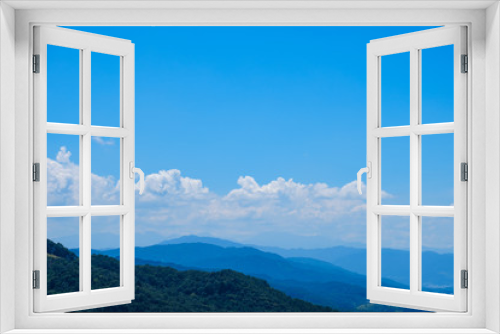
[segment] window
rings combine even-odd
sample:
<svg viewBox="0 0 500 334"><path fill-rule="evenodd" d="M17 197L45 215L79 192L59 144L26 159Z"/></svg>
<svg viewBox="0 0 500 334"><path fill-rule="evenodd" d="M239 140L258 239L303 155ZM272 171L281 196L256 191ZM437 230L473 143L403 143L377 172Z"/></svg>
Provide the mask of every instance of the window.
<svg viewBox="0 0 500 334"><path fill-rule="evenodd" d="M252 190L261 187L253 179L252 159L258 163L260 154L250 158L245 167L249 172L248 176L240 176L238 182L242 188L228 191L225 197L219 198L217 194L202 186L200 180L193 180L189 174L187 178L180 176L180 170L161 171L148 176L147 202L139 201L139 226L141 227L141 233L136 234L139 238L143 235L144 223L149 230L160 236L162 233L176 233L176 230L183 230L187 235L179 239L168 240L143 248L137 248L136 259L138 260L137 278L139 296L131 307L108 308L98 311L119 312L129 310L144 311L155 310L157 313L162 311L194 311L194 310L220 311L220 310L238 310L242 312L261 311L261 312L295 310L324 311L396 311L391 307L380 307L368 304L363 297L355 297L361 294L365 295L368 289L368 296L373 293L377 302L405 307L424 307L411 299L395 302L390 299L387 301L378 299L378 293L413 294L412 281L415 279L409 274L411 259L419 258L418 262L426 265L419 268L416 276L422 277L423 268L429 269L431 266L426 262L432 257L440 257L440 260L434 260L434 265L443 266L443 262L453 258L453 252L442 256L436 253L425 253L426 258L414 254L403 241L391 240L391 238L406 238L409 243L414 232L409 232L412 223L408 221L409 217L385 216L387 213L384 211L383 223L380 221L378 230L382 233L374 238L384 241L375 247L380 250L376 252L381 254L377 261L382 264L374 276L379 276L379 283L384 288L366 288L365 268L359 273L359 267L354 270L346 264L341 253L347 253L351 262L356 262L358 267L362 266L366 262L366 251L363 245L347 249L334 247L336 242L345 247L345 235L349 235L351 242L364 241L365 236L363 232L359 233L361 226L364 226L365 213L358 210L361 213L357 216L342 213L342 210L349 212L364 205L364 198L355 199L348 194L353 185L351 181L348 185L338 187L340 194L333 197L327 194L336 192L334 188L326 188L323 179L319 178L320 183L302 185L300 177L297 184L296 177L302 174L299 169L289 169L288 173L294 178L286 181L278 175L278 179L269 184L262 186L261 190ZM266 53L269 52L269 60L275 67L272 54L280 50L288 53L291 48L310 46L311 49L309 53L304 53L302 58L312 55L319 63L332 49L324 49L329 51L319 51L320 46L316 44L309 45L303 41L297 41L300 35L304 39L307 34L317 32L325 38L335 31L343 31L345 36L371 33L370 28L347 28L347 27L290 28L291 27L245 28L128 28L126 30L140 40L141 32L148 36L162 31L168 35L179 35L178 39L189 40L193 44L201 43L196 38L197 34L210 35L212 43L217 45L231 44L226 36L234 36L236 33L242 37L243 44L239 46L233 42L236 49L245 49L246 42L254 47L252 49L260 49L262 45L256 42L266 39L261 34L267 32L266 35L275 35L271 39L289 38L291 42L275 49L266 48ZM294 297L313 304L304 303L304 307L290 307L291 300L287 302L284 298L274 302L277 306L272 308L269 303L254 298L251 305L239 298L239 305L233 307L226 306L235 303L231 301L233 294L218 292L214 297L209 291L220 291L217 286L196 287L196 284L189 288L171 285L168 282L157 282L156 286L148 284L149 279L143 278L151 276L168 277L177 274L160 271L161 266L185 271L184 267L205 272L213 270L229 269L264 280L274 289L288 297ZM120 273L114 270L111 261L115 261L114 256L121 262L127 259L122 256L122 252L128 252L120 246L120 216L99 217L99 213L93 213L82 217L82 235L86 234L87 219L91 219L91 247L80 246L78 243L72 247L79 251L79 257L75 261L85 262L89 252L98 252L100 255L91 256L90 295L97 293L102 296L104 289L120 288ZM94 51L91 52L91 70L88 76L91 76L91 103L92 124L104 125L119 124L120 92L120 58L112 55L99 54ZM91 169L90 207L94 209L103 205L120 205L121 181L115 186L113 181L106 180L120 179L120 141L109 137L109 135L91 137ZM85 193L86 183L84 174L81 183L78 182L78 163L75 164L70 156L72 152L78 152L78 136L75 144L64 145L65 141L70 142L71 140L59 137L69 137L59 133L50 133L48 143L58 150L56 160L48 159L47 175L50 179L42 183L48 190L46 193L50 205L78 205L80 193L79 186L83 188L82 193ZM47 71L48 97L48 120L54 119L56 126L62 127L63 123L57 122L59 118L69 118L71 115L68 110L74 110L71 104L78 106L78 86L73 90L73 99L61 94L61 90L71 87L70 80L78 83L78 50L70 50L75 54L73 58L66 54L68 51L60 46L49 45L47 56L49 66L44 66ZM190 127L196 128L196 119L204 119L208 114L210 118L217 118L218 110L225 108L217 103L216 97L213 102L202 102L191 107L196 110L185 110L175 106L175 97L165 94L162 98L170 103L166 106L166 110L157 115L151 111L158 108L154 106L157 100L152 95L148 99L148 108L140 108L144 125L144 119L155 119L169 132L176 132L176 128L183 128L182 122L178 123L176 115L185 113L191 116L191 121L195 122ZM377 54L383 64L381 99L384 112L381 115L383 125L395 123L398 126L401 118L402 124L410 124L410 103L394 103L394 100L398 101L399 95L409 99L410 95L420 96L420 90L417 93L410 93L411 90L416 88L411 86L408 87L402 82L403 91L396 94L390 88L390 80L399 80L401 70L395 66L397 72L390 74L387 57L394 57L388 54ZM317 147L332 140L331 137L321 137L325 139L312 138L309 141L308 128L314 128L314 133L322 130L321 123L329 123L328 118L336 116L338 124L346 128L345 119L339 114L342 109L354 109L352 114L356 118L354 110L357 109L358 117L365 113L363 106L357 108L341 100L338 92L330 92L322 95L334 97L338 104L343 106L334 109L328 108L325 114L313 110L307 113L307 127L297 127L294 130L302 134L292 136L300 138L301 143L294 143L290 137L283 148L270 149L269 152L280 152L290 146L305 146L301 151L309 152L308 146ZM42 283L53 288L47 291L56 295L58 292L89 293L85 291L85 279L89 277L85 275L85 266L81 266L81 287L78 290L77 283L67 286L63 275L59 275L51 268L65 266L54 251L47 253L47 275L42 276ZM459 299L453 295L460 295L460 289L453 289L453 264L447 274L452 276L444 287L437 284L436 274L442 274L443 269L438 273L427 270L424 284L420 284L419 291L426 292L418 297L422 298L425 296L428 301L427 308L442 309L435 301L431 300L431 290L435 297L443 289L448 289L447 294L441 294L437 300ZM244 96L234 100L235 104L231 110L242 116L234 115L233 118L244 117L235 125L229 119L223 128L238 128L241 136L257 142L261 140L261 135L265 136L265 131L260 135L255 134L255 127L249 127L250 133L245 133L246 127L239 122L250 122L245 117L245 110L238 107L238 103L250 108L251 102L245 100ZM47 233L48 245L56 250L49 239L57 241L57 232L67 228L67 220L60 216L55 219L53 211L61 208L49 206L49 224L54 233ZM266 65L262 65L260 61L254 66L255 59L260 57L250 54L248 49L245 55L251 61L240 60L239 56L241 52L235 51L229 57L235 64L231 73L239 71L241 67L255 67L266 73ZM444 29L445 32L452 28L443 28L384 39L382 41L371 41L369 49L381 43L385 43L383 47L392 51L391 45L386 46L387 42L395 39L400 43L402 39L415 39L424 34L428 39L429 34L439 34ZM165 134L159 148L157 140L148 143L148 146L157 146L153 152L162 152L169 160L175 159L169 149L170 143L183 142L184 140ZM260 111L267 116L260 121L263 127L266 123L265 119L283 118L283 105L267 109L263 107L252 107L259 112L254 112L252 117L258 121ZM387 155L386 151L390 151L391 145L385 145L386 141L396 139L406 141L406 151L412 151L408 136L391 138L391 135L382 135L384 144L383 162L385 166L397 163L398 159ZM451 120L453 120L453 103L443 110L432 110L432 112L427 109L442 105L424 98L426 117L448 117L451 109ZM206 87L202 94L195 88L198 85L192 81L192 90L182 86L183 77L176 79L179 86L177 95L183 95L182 89L191 96L198 96L202 100L206 91L210 96L217 96L217 90L210 94L210 88ZM291 244L293 248L301 248L306 242L305 239L310 239L309 243L328 244L328 249L309 249L309 252L292 251L290 249L276 248L280 246L279 242ZM162 295L163 302L158 300L154 308L150 307L144 297L165 284L172 288L167 295L159 291L153 294ZM401 204L408 204L411 197L408 190L410 180L397 180L396 185L403 185L406 182L406 193L391 193L391 197L404 201ZM224 242L231 243L231 247L222 244L224 240L210 240L191 236L194 233L201 233L201 237L219 234L210 234L216 232L225 234L230 239ZM225 226L224 222L231 222L224 213L230 207L220 210L218 207L229 205L235 210L228 215L232 218L235 213L239 219L231 223L239 233L233 233L231 226ZM332 84L324 80L322 76L315 76L313 81L308 75L292 75L291 78L302 78L302 80L310 80L309 85L315 86L315 82L321 82L329 88ZM454 65L453 56L446 58L439 52L433 61L440 60L444 67L460 68L459 63ZM287 117L281 121L287 122L287 128L294 123L300 123L293 120L297 118L294 114L303 109L287 107ZM287 77L286 73L291 70L285 66L283 71L270 76L268 84L256 81L258 85L266 88L272 81ZM413 74L410 76L410 63L414 60L409 51L404 53L394 52L395 56L406 56L402 66L406 65L409 78L415 80ZM242 233L250 235L255 241L248 243L235 243L234 237ZM264 213L270 209L260 201L264 198L258 194L268 194L266 202L277 202L271 215ZM257 88L248 88L256 98L270 101L266 93ZM179 285L185 286L194 280L189 271L179 277ZM226 279L234 280L225 290L230 290L236 286L241 286L244 277L232 276ZM364 84L364 77L347 68L344 75L352 77L351 80L357 80ZM176 64L175 68L186 66L181 60L173 60L164 55L162 61L165 64ZM196 196L192 197L191 188L181 188L177 191L176 181L181 185L187 182L196 186ZM306 66L302 70L301 62L297 60L293 68L305 73L314 71L315 67ZM453 92L453 71L441 76L441 80L447 82ZM293 89L283 84L274 87L273 94L283 95L283 92ZM220 83L214 77L205 75L194 76L195 81L198 77L211 82L213 86L218 83L224 87L222 82ZM210 120L205 120L202 127L190 135L196 138L198 131L215 127ZM326 57L325 64L316 66L326 72L331 71L331 57ZM241 211L256 210L260 212L258 221L249 217ZM235 74L230 75L232 85L245 86L245 80L238 79ZM215 57L213 51L207 51L207 62L211 57L225 61L221 49ZM281 130L275 123L272 130L284 139L289 132ZM399 133L413 127L411 126L387 127L381 129L394 131L395 128ZM314 89L318 107L314 109L324 110L320 98L321 94L317 89ZM184 45L175 47L174 40L168 41L168 37L164 37L169 45L174 45L171 49L165 52L174 53ZM455 254L465 253L465 243L456 243ZM76 68L72 77L69 72L53 73L61 68ZM353 123L351 130L360 132L363 130L362 124ZM140 42L138 50L148 50L152 45ZM437 150L450 149L439 142L432 147ZM380 188L379 194L391 187L384 177L384 186ZM169 90L168 82L173 82L170 78L160 85L161 89ZM217 169L226 170L225 173L230 174L233 171L222 163ZM395 213L400 214L404 206L382 207L396 210ZM280 162L273 162L270 169L282 170ZM445 127L445 132L452 128L453 122L437 124ZM345 168L344 164L336 163L339 177ZM159 77L170 77L162 69L155 70ZM228 182L221 176L211 178L212 184L220 180L220 182ZM205 140L213 145L225 147L216 141L213 143L210 134ZM238 152L221 151L237 160ZM193 297L193 301L177 295L180 291ZM222 149L211 148L208 154L217 156L217 154ZM76 240L79 239L78 232L64 233ZM140 264L151 264L155 268L148 268L148 274ZM427 81L422 86L424 92L429 91L430 84ZM161 119L167 115L171 116L168 119L174 128L169 128L165 119ZM235 145L242 148L243 152L249 143L245 142ZM217 219L206 211L206 206L212 208ZM355 42L360 50L364 46L365 40ZM155 124L148 124L148 133L154 132ZM351 220L352 230L341 223ZM341 208L341 210L327 210L332 204ZM335 265L351 271L342 274ZM139 87L144 91L145 80L139 80ZM185 144L184 145L191 152L196 152L198 145L190 148ZM440 220L432 220L424 225L439 224ZM382 33L384 37L395 33L385 28L387 31ZM99 70L103 64L106 64L107 72L102 73ZM221 136L232 137L222 129L219 130ZM442 169L444 165L435 162L434 169ZM276 145L271 137L267 141L267 146ZM352 55L364 62L364 54ZM309 90L304 85L301 90L306 97ZM328 174L332 173L332 166L325 164ZM420 162L410 161L408 166L420 165ZM228 103L231 102L224 93L221 98ZM70 182L60 182L61 178L72 178ZM61 83L65 84L58 90L52 87ZM401 232L393 226L405 225ZM304 226L308 226L307 236L303 236ZM439 191L440 187L432 187L429 192ZM289 193L299 192L304 195L290 196ZM399 273L391 267L404 267ZM94 130L104 128L93 125L89 129ZM148 53L148 57L158 58L155 53ZM80 159L85 167L85 152ZM313 119L322 119L320 124L313 123ZM278 71L274 67L267 68L272 73ZM86 91L82 90L82 100L85 101ZM87 148L85 147L85 135L83 137L83 153ZM169 165L164 161L159 167L164 168ZM253 264L258 257L260 264L256 267ZM145 78L144 70L138 72L142 78ZM443 96L441 89L433 95ZM166 219L164 215L177 217L176 219ZM453 157L453 142L451 146L451 152L446 152ZM423 28L401 28L411 31ZM332 148L330 154L338 154L338 151ZM262 292L259 295L273 294L270 291ZM304 206L300 202L311 202L311 205ZM285 228L282 225L285 220L290 227ZM98 241L105 237L107 240L104 244ZM432 49L424 49L419 51L422 54ZM219 70L219 76L223 73L222 68L215 66ZM180 204L181 210L176 210L176 203ZM232 264L236 258L241 265ZM427 63L424 62L425 72L428 72ZM78 116L78 110L73 111L73 116ZM190 65L189 68L197 68L195 63ZM59 30L71 34L72 30ZM323 256L313 255L315 252L320 252ZM112 33L119 30L107 28ZM188 214L183 203L188 204ZM145 151L143 139L141 151ZM189 169L200 172L194 166ZM429 210L429 206L417 208ZM116 281L109 281L111 277L116 277ZM66 294L67 298L74 298L71 294ZM101 185L110 183L111 188ZM143 69L144 64L139 63L139 68ZM49 128L54 126L54 122L49 123ZM317 163L312 160L309 167ZM65 96L68 100L58 101ZM300 99L293 99L300 105ZM265 225L259 224L259 220L265 222ZM354 89L353 94L361 94ZM141 103L144 95L139 95ZM104 164L108 168L98 168ZM453 185L448 185L453 193ZM453 203L453 195L448 200ZM144 131L139 132L143 136L146 135ZM244 155L249 156L251 149ZM234 141L238 141L238 137L233 137ZM146 222L152 219L154 224ZM252 295L253 291L249 290L247 293ZM316 191L319 186L323 191ZM274 189L272 194L267 189ZM446 208L452 213L453 208ZM398 257L402 257L400 262L397 262ZM452 308L443 308L448 310L456 310ZM430 213L419 213L423 216ZM369 50L368 57L373 54ZM81 72L85 73L85 65ZM239 75L246 79L247 75ZM459 111L461 103L457 103ZM194 217L194 225L190 217ZM79 226L75 222L70 225ZM227 305L217 306L226 302ZM356 138L348 139L354 142ZM459 207L465 206L465 201ZM419 227L419 233L424 229ZM200 254L206 254L200 259ZM292 62L290 56L287 61ZM408 85L411 80L406 79ZM371 139L371 132L367 137ZM204 204L208 200L211 204ZM249 222L253 227L249 229ZM251 232L258 233L251 236ZM396 253L397 255L390 255L389 253ZM169 300L171 305L165 304ZM192 307L180 306L184 304ZM173 72L170 76L176 77ZM204 212L201 216L198 211ZM369 260L367 265L372 266ZM205 280L213 281L208 277ZM430 133L428 128L426 136ZM76 277L78 272L72 274ZM313 39L312 35L307 40ZM267 174L277 177L272 173ZM322 200L315 199L319 196ZM68 246L64 241L63 246ZM460 282L460 277L455 282ZM105 28L97 28L106 31ZM405 249L399 249L402 245ZM83 111L87 110L84 105ZM281 156L286 159L282 152ZM122 167L123 170L129 166ZM266 151L262 148L259 151ZM65 291L58 290L58 287ZM331 258L337 256L338 259Z"/></svg>
<svg viewBox="0 0 500 334"><path fill-rule="evenodd" d="M238 9L210 10L160 9L139 11L122 9L109 11L95 8L90 10L37 10L46 4L9 2L0 8L8 19L0 21L3 29L7 23L11 29L0 31L3 37L11 33L11 38L2 38L2 87L2 117L5 116L4 102L14 106L9 96L16 96L15 116L2 120L2 129L16 126L16 136L1 131L2 138L16 139L16 156L2 140L2 157L15 158L16 208L15 226L5 228L5 219L2 220L2 276L17 287L14 293L2 288L2 298L8 303L15 304L15 321L3 322L7 329L68 328L182 328L230 328L251 327L282 328L286 327L317 328L351 327L380 328L419 328L426 333L426 328L465 328L469 332L488 332L486 328L496 331L497 305L495 289L498 284L496 250L498 245L495 213L498 194L497 166L494 162L498 155L496 108L496 91L498 84L496 64L499 58L494 51L498 45L495 28L498 24L496 4L473 2L432 3L445 9L427 8L428 4L402 2L397 9L386 10L378 3L369 4L378 10L366 9L347 10L343 9L275 10L242 10ZM279 315L267 317L259 315L248 317L237 314L225 317L192 316L177 315L157 317L134 315L89 315L31 314L31 264L28 260L33 252L30 239L32 235L32 186L30 181L32 161L30 131L31 104L30 99L31 79L27 64L31 63L30 23L53 24L58 21L67 24L170 24L214 24L216 18L217 24L329 24L363 23L368 25L383 22L387 24L444 24L468 22L470 39L469 43L471 75L467 75L470 91L467 102L470 107L468 129L470 136L470 177L468 195L475 194L470 204L467 241L469 245L468 262L470 273L467 314L421 314L393 316L382 315L328 316L291 316ZM2 159L1 181L7 180L5 169L8 159ZM9 208L4 195L1 200L3 218ZM13 311L1 308L2 316L14 318ZM485 169L491 179L486 184ZM4 71L9 65L17 71ZM9 9L9 5L15 6L17 10ZM16 266L11 258L14 253ZM485 163L486 154L490 162ZM16 85L10 85L15 78ZM62 3L61 8L69 4Z"/></svg>
<svg viewBox="0 0 500 334"><path fill-rule="evenodd" d="M40 286L34 290L35 312L66 311L131 302L134 297L134 188L134 45L128 41L73 31L61 28L35 27L35 58L32 70L36 73L34 85L35 97L35 130L34 171L36 183L34 187L35 225L34 233L35 249L34 269L35 283ZM47 242L52 230L62 225L75 231L79 253L79 276L73 278L79 282L79 290L70 289L58 294L47 287L48 275L56 277L63 268L54 267L52 258L47 258L47 248L58 247ZM104 225L110 225L118 239L116 245L120 252L120 263L117 281L95 288L94 267L93 261L98 259L91 257L94 230L101 231ZM95 183L100 181L94 175L103 159L94 143L104 141L112 142L115 149L114 160L105 161L108 167L118 171L118 179L115 187L116 192L111 196L94 191ZM115 94L107 92L106 98L115 100L103 106L93 102L91 91L95 95L100 92L90 89L103 79L96 70L98 60L92 66L92 60L100 57L114 57L115 81L107 84L115 87ZM48 178L55 178L70 185L73 190L71 196L51 197L47 204ZM50 146L63 147L55 160L47 158L47 151ZM64 71L68 78L63 82L54 82L50 76L55 71ZM61 102L66 109L63 120L54 116L54 110ZM70 161L71 152L66 150L69 145L79 152L77 165ZM60 173L61 165L70 165L74 172L70 175ZM91 159L97 156L101 159Z"/></svg>
<svg viewBox="0 0 500 334"><path fill-rule="evenodd" d="M411 305L416 308L458 311L465 311L467 292L461 285L463 270L467 270L466 253L467 238L466 217L467 206L466 197L467 184L462 178L462 164L467 163L466 110L466 71L462 66L462 58L467 55L465 27L449 27L420 32L373 41L368 46L368 83L367 158L371 174L367 183L368 264L367 291L369 300L392 305ZM446 224L447 220L439 217L447 217L453 221L454 259L454 290L452 295L423 290L422 253L426 235L423 231L427 228L429 219L436 224ZM452 110L445 122L428 121L432 118L427 96L431 82L424 76L432 75L427 72L427 57L438 48L445 49L448 45L453 47L447 62L452 63L454 76ZM408 231L410 256L406 264L410 273L409 289L391 287L384 284L384 270L387 266L382 249L385 235L402 226ZM409 181L407 202L388 205L382 195L384 181L391 176L384 174L386 151L394 147L388 140L405 140L396 154L400 155L402 160L409 159L409 170L405 170L409 178L402 178L401 183ZM453 175L454 196L444 203L430 198L424 186L433 169L432 164L438 157L429 162L425 160L435 148L442 149L441 155L449 154L446 149L454 151L453 164L447 173ZM387 63L387 58L404 53L409 53L409 105L400 104L395 108L390 103L394 97L384 93L384 67ZM404 116L398 124L385 125L386 113L396 112ZM441 137L451 134L453 143L452 147L443 145ZM439 57L431 60L439 62ZM401 73L408 70L403 67Z"/></svg>

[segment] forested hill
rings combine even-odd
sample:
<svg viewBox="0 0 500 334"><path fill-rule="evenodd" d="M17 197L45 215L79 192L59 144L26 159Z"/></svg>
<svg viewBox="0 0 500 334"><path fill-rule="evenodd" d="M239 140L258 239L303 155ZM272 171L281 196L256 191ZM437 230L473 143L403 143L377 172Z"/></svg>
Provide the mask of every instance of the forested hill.
<svg viewBox="0 0 500 334"><path fill-rule="evenodd" d="M135 274L136 286L136 298L132 303L123 305L91 310L93 312L330 312L334 311L330 307L320 306L298 299L290 297L278 290L271 288L266 281L231 270L224 270L213 272L207 272L195 270L179 271L174 268L145 265L137 265ZM48 293L72 292L78 290L78 281L79 271L78 257L72 253L62 245L47 240L48 258ZM92 288L96 289L104 287L116 286L119 281L118 271L119 263L117 259L102 255L92 255Z"/></svg>

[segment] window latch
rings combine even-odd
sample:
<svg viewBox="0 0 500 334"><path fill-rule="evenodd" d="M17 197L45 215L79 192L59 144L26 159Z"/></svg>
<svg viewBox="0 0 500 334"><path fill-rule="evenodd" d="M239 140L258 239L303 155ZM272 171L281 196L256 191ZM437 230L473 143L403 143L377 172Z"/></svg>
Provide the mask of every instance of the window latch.
<svg viewBox="0 0 500 334"><path fill-rule="evenodd" d="M357 174L357 188L360 195L362 194L361 186L362 182L361 181L361 177L363 173L367 173L367 178L370 179L372 175L371 168L371 162L367 162L367 167L363 168L360 169Z"/></svg>
<svg viewBox="0 0 500 334"><path fill-rule="evenodd" d="M144 191L145 187L145 176L143 171L139 168L134 167L134 163L132 160L129 164L129 177L132 179L136 178L135 177L135 173L138 173L140 178L139 181L139 194L142 195Z"/></svg>

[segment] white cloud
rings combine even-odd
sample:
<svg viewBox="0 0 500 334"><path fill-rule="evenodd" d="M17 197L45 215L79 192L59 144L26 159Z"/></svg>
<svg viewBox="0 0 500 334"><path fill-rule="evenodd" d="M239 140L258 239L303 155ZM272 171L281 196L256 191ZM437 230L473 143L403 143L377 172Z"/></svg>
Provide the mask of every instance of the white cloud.
<svg viewBox="0 0 500 334"><path fill-rule="evenodd" d="M304 184L296 182L292 179L286 180L280 177L275 180L261 186L251 176L239 177L238 183L241 188L233 190L221 200L230 203L232 208L237 208L250 214L275 216L276 215L292 216L302 219L313 219L327 221L356 210L360 205L364 205L364 196L358 195L355 181L351 182L340 188L330 187L324 183Z"/></svg>
<svg viewBox="0 0 500 334"><path fill-rule="evenodd" d="M47 205L56 206L79 205L80 187L80 167L71 160L71 153L63 145L58 152L55 161L47 157ZM91 175L92 189L92 204L96 205L115 204L119 204L119 182L112 176L105 177L94 174Z"/></svg>
<svg viewBox="0 0 500 334"><path fill-rule="evenodd" d="M115 143L116 139L112 138L107 139L107 141L104 137L94 136L93 135L92 140L93 140L97 143L101 145L107 146L116 144Z"/></svg>
<svg viewBox="0 0 500 334"><path fill-rule="evenodd" d="M79 166L70 161L71 153L63 146L58 153L55 160L48 158L47 161L47 190L48 194L47 203L49 205L79 205Z"/></svg>
<svg viewBox="0 0 500 334"><path fill-rule="evenodd" d="M120 205L120 186L119 181L112 176L108 176L104 177L92 173L91 178L92 192L91 190L92 205Z"/></svg>
<svg viewBox="0 0 500 334"><path fill-rule="evenodd" d="M146 176L146 188L143 196L137 196L137 222L148 230L154 226L169 237L186 234L199 234L230 238L234 240L236 235L242 239L256 237L260 234L276 232L278 237L279 232L302 235L331 235L333 239L349 238L349 242L364 242L365 238L364 233L366 222L364 195L358 195L355 180L341 187L331 187L324 183L304 184L279 177L271 182L261 185L251 176L240 177L237 182L239 187L222 196L213 193L203 186L201 180L182 176L179 170L168 170Z"/></svg>
<svg viewBox="0 0 500 334"><path fill-rule="evenodd" d="M205 187L204 188L201 180L181 176L181 172L175 168L167 171L163 170L156 173L145 176L145 191L143 195L140 199L142 201L157 201L161 202L175 198L184 200L187 199L200 199L206 197L209 193L209 189Z"/></svg>
<svg viewBox="0 0 500 334"><path fill-rule="evenodd" d="M224 195L215 194L202 184L201 180L182 175L177 168L147 175L145 179L145 192L140 197L136 191L136 233L154 233L166 238L189 234L209 235L241 241L256 241L260 235L284 234L303 236L318 236L342 242L359 242L364 243L366 226L365 195L358 195L355 180L340 187L332 187L325 183L314 183L306 184L279 177L267 184L259 184L252 176L241 176L237 181L237 187ZM71 159L71 152L62 146L55 160L48 159L48 205L77 205L79 193L79 167ZM92 192L93 204L117 204L119 200L119 182L115 177L92 174Z"/></svg>
<svg viewBox="0 0 500 334"><path fill-rule="evenodd" d="M61 163L69 163L71 155L71 152L66 150L68 149L64 146L62 146L56 157L56 160Z"/></svg>

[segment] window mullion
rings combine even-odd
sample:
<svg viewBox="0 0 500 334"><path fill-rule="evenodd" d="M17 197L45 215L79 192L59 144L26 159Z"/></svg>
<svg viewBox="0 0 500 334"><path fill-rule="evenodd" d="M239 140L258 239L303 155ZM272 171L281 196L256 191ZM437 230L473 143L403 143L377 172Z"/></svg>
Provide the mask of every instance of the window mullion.
<svg viewBox="0 0 500 334"><path fill-rule="evenodd" d="M99 126L92 126L91 125L90 130L92 136L106 137L119 138L124 138L130 135L131 133L128 129L122 128L105 127Z"/></svg>
<svg viewBox="0 0 500 334"><path fill-rule="evenodd" d="M454 133L454 127L455 127L453 122L447 122L449 123L444 123L424 124L420 124L416 126L413 128L413 132L419 135L440 134ZM422 118L420 114L419 119Z"/></svg>
<svg viewBox="0 0 500 334"><path fill-rule="evenodd" d="M466 268L466 227L465 223L466 213L466 184L455 177L454 206L422 206L421 175L421 138L425 135L455 133L455 176L459 174L460 163L466 160L466 84L466 77L459 73L459 67L455 66L454 75L454 105L455 111L454 122L427 124L421 124L421 77L420 50L453 44L455 48L455 64L459 64L460 55L465 53L465 27L446 27L389 38L371 41L367 48L368 54L382 55L393 54L397 52L410 52L410 126L384 128L380 127L380 105L380 94L374 94L373 84L380 93L380 80L376 81L376 70L380 70L380 64L376 64L368 58L367 67L367 107L368 129L367 154L373 161L372 178L367 190L367 203L378 202L368 206L368 247L368 269L370 269L370 261L375 263L380 257L380 249L373 247L374 242L380 244L380 228L377 232L370 224L374 218L383 215L391 215L410 216L410 291L403 289L390 289L380 286L380 282L374 289L368 282L367 289L368 300L388 305L396 305L427 310L467 311L467 291L460 288L459 268ZM430 293L421 291L422 257L421 232L421 217L454 217L455 222L454 241L454 258L455 278L454 295L450 296L443 293ZM388 206L380 204L380 185L374 182L380 180L380 138L402 136L410 137L410 206ZM372 193L374 184L378 193ZM379 261L377 275L381 274ZM379 117L377 125L374 121L375 116ZM376 148L377 155L371 152Z"/></svg>
<svg viewBox="0 0 500 334"><path fill-rule="evenodd" d="M410 216L410 292L415 293L418 291L420 278L420 255L419 251L420 247L419 218L413 211L420 203L419 197L420 193L420 136L415 133L415 129L419 123L419 104L420 84L419 73L420 75L419 56L419 49L412 49L410 52L410 126L411 130L410 135L410 207L411 211Z"/></svg>
<svg viewBox="0 0 500 334"><path fill-rule="evenodd" d="M47 126L47 133L57 134L76 135L83 135L87 133L89 129L85 126L77 124L70 124L56 123L48 122L46 126Z"/></svg>
<svg viewBox="0 0 500 334"><path fill-rule="evenodd" d="M81 218L81 232L80 236L81 240L80 251L80 274L84 292L90 293L91 289L91 216L89 212ZM83 63L81 67L81 80L82 121L83 125L90 129L91 123L91 52L88 48L83 50ZM81 163L82 196L83 206L90 208L91 204L91 134L89 130L87 133L82 136Z"/></svg>

